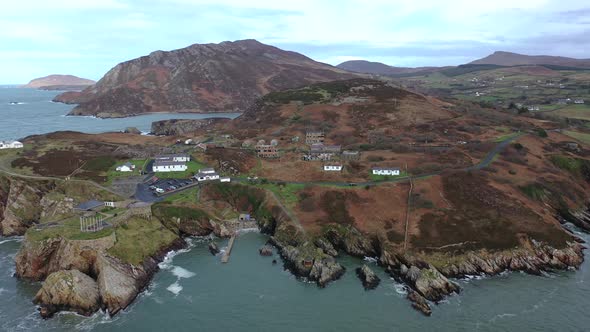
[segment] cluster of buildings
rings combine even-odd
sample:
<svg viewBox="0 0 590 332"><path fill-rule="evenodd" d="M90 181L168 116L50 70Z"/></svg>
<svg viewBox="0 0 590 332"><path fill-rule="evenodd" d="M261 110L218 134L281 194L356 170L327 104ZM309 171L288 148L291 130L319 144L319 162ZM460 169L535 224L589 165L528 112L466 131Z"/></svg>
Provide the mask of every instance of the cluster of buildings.
<svg viewBox="0 0 590 332"><path fill-rule="evenodd" d="M206 168L202 169L199 169L198 173L193 178L200 182L207 181L216 180L220 180L220 177L218 173L212 168Z"/></svg>
<svg viewBox="0 0 590 332"><path fill-rule="evenodd" d="M20 149L24 147L23 143L22 143L18 141L0 141L0 149Z"/></svg>
<svg viewBox="0 0 590 332"><path fill-rule="evenodd" d="M556 104L562 105L571 104L585 104L585 100L580 98L576 99L566 98L562 98L564 99L558 99L556 102Z"/></svg>
<svg viewBox="0 0 590 332"><path fill-rule="evenodd" d="M186 171L189 167L185 164L192 159L189 154L169 154L167 155L160 155L155 157L152 169L153 172L179 172Z"/></svg>

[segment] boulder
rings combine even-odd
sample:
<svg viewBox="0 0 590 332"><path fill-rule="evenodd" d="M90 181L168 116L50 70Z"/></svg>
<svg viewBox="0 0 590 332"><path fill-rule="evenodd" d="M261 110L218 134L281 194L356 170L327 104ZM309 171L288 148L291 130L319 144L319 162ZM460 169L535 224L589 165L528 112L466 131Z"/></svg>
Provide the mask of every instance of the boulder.
<svg viewBox="0 0 590 332"><path fill-rule="evenodd" d="M331 257L327 257L320 260L315 260L309 275L309 278L316 281L319 287L325 287L329 282L334 281L340 278L345 272L345 268L338 263L337 263L335 259Z"/></svg>
<svg viewBox="0 0 590 332"><path fill-rule="evenodd" d="M413 290L409 290L406 298L412 302L412 307L417 310L423 313L424 315L429 316L431 315L432 311L426 299L417 292Z"/></svg>
<svg viewBox="0 0 590 332"><path fill-rule="evenodd" d="M355 270L358 277L361 281L366 291L367 290L374 289L378 286L380 282L380 279L367 265L363 265Z"/></svg>
<svg viewBox="0 0 590 332"><path fill-rule="evenodd" d="M259 249L259 254L262 256L272 256L273 254L273 250L271 246L266 245Z"/></svg>
<svg viewBox="0 0 590 332"><path fill-rule="evenodd" d="M220 251L219 247L218 246L215 242L210 242L208 246L208 248L211 254L213 255L217 255Z"/></svg>
<svg viewBox="0 0 590 332"><path fill-rule="evenodd" d="M96 265L99 272L98 277L98 284L101 298L110 315L113 315L126 308L136 297L142 288L141 281L146 279L146 273L143 269L122 263L116 259L105 255L100 255L97 259Z"/></svg>
<svg viewBox="0 0 590 332"><path fill-rule="evenodd" d="M98 284L89 276L77 270L62 270L49 275L36 295L34 299L35 303L40 305L40 313L44 318L48 318L58 311L73 311L82 315L90 316L100 308L100 300Z"/></svg>
<svg viewBox="0 0 590 332"><path fill-rule="evenodd" d="M134 127L127 127L124 131L124 133L133 134L137 134L137 135L141 134L141 132L138 128Z"/></svg>

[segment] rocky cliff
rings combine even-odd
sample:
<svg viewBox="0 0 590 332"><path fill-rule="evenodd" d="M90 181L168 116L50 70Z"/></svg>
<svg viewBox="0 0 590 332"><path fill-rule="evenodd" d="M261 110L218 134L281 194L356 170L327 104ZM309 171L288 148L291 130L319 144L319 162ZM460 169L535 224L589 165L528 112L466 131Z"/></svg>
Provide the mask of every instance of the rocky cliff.
<svg viewBox="0 0 590 332"><path fill-rule="evenodd" d="M69 93L56 96L55 101L78 104L70 114L75 115L94 115L100 117L120 117L152 112L216 112L243 111L259 97L269 92L300 86L311 83L350 78L355 75L332 66L314 61L298 53L286 51L252 40L242 40L215 44L197 44L181 49L167 52L157 51L145 56L119 64L112 69L93 86L80 93Z"/></svg>
<svg viewBox="0 0 590 332"><path fill-rule="evenodd" d="M209 118L207 119L192 120L190 119L177 119L157 121L152 123L151 128L151 133L155 135L176 136L183 136L191 134L197 131L209 128L218 124L222 124L231 120L224 118Z"/></svg>
<svg viewBox="0 0 590 332"><path fill-rule="evenodd" d="M92 314L102 307L113 315L129 306L137 296L147 285L158 268L158 264L168 251L182 248L185 244L183 240L178 238L164 245L138 265L127 263L109 254L108 250L116 244L116 232L108 236L94 240L72 240L56 237L43 240L37 240L26 237L16 258L16 276L27 280L44 281L43 285L34 300L40 305L40 312L46 318L61 310L70 310L86 315Z"/></svg>
<svg viewBox="0 0 590 332"><path fill-rule="evenodd" d="M7 236L24 235L28 228L42 221L54 221L69 215L75 203L94 198L103 199L114 198L112 194L100 191L95 187L81 183L67 183L62 181L44 180L34 180L0 175L0 235Z"/></svg>

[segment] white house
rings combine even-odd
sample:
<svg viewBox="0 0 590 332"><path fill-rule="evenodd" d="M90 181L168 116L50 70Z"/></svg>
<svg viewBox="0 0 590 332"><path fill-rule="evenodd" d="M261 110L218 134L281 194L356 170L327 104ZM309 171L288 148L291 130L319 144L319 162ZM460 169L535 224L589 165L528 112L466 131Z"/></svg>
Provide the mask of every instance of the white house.
<svg viewBox="0 0 590 332"><path fill-rule="evenodd" d="M200 172L195 175L196 180L200 182L204 181L219 180L220 178L219 174L215 173L202 173Z"/></svg>
<svg viewBox="0 0 590 332"><path fill-rule="evenodd" d="M375 175L395 176L401 175L400 174L400 170L399 168L375 167L373 168L372 169L372 174Z"/></svg>
<svg viewBox="0 0 590 332"><path fill-rule="evenodd" d="M200 169L199 168L198 173L207 174L214 174L216 173L214 169L212 168L203 168L205 169Z"/></svg>
<svg viewBox="0 0 590 332"><path fill-rule="evenodd" d="M128 162L122 165L117 167L116 170L116 171L123 172L130 172L134 170L135 170L135 165Z"/></svg>
<svg viewBox="0 0 590 332"><path fill-rule="evenodd" d="M220 182L231 182L231 178L229 177L221 177L220 180Z"/></svg>
<svg viewBox="0 0 590 332"><path fill-rule="evenodd" d="M160 155L155 157L155 160L158 161L186 162L190 161L191 159L190 155L186 154L169 154L165 155Z"/></svg>
<svg viewBox="0 0 590 332"><path fill-rule="evenodd" d="M22 143L18 141L0 141L0 149L20 149L24 147L23 143Z"/></svg>
<svg viewBox="0 0 590 332"><path fill-rule="evenodd" d="M153 172L177 172L186 171L188 167L187 166L184 162L169 161L165 161L157 160L154 163L152 168Z"/></svg>
<svg viewBox="0 0 590 332"><path fill-rule="evenodd" d="M323 168L324 171L342 171L343 166L341 165L331 164L329 165L324 165Z"/></svg>
<svg viewBox="0 0 590 332"><path fill-rule="evenodd" d="M574 99L574 104L583 104L586 102L582 99L576 99L575 101Z"/></svg>

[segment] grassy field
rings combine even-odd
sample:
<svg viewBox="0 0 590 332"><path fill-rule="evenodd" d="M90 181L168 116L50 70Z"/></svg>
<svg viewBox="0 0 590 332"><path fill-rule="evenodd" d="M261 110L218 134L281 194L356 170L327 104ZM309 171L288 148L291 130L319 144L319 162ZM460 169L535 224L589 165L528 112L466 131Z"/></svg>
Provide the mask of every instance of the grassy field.
<svg viewBox="0 0 590 332"><path fill-rule="evenodd" d="M166 202L181 203L195 203L197 202L197 198L200 188L198 187L194 187L187 190L182 191L178 193L170 195L165 197L164 201Z"/></svg>
<svg viewBox="0 0 590 332"><path fill-rule="evenodd" d="M177 237L175 234L166 228L155 218L148 220L137 218L132 218L126 223L122 225L115 230L117 238L117 241L113 247L108 250L109 254L119 258L126 262L137 265L141 264L147 257L155 254L163 247L172 243Z"/></svg>
<svg viewBox="0 0 590 332"><path fill-rule="evenodd" d="M269 190L275 194L283 203L290 207L294 206L298 203L299 199L298 192L304 189L305 185L301 184L287 184L283 185L271 184L260 184L256 186L268 190Z"/></svg>
<svg viewBox="0 0 590 332"><path fill-rule="evenodd" d="M134 159L132 160L120 161L115 163L112 167L110 167L107 173L107 183L111 183L115 178L132 176L140 174L140 171L145 168L146 163L147 165L147 160L143 159ZM122 172L116 171L117 167L126 163L129 162L137 167L136 168L135 171L129 172Z"/></svg>
<svg viewBox="0 0 590 332"><path fill-rule="evenodd" d="M96 239L111 235L115 229L111 228L106 228L98 232L80 232L80 224L79 217L75 216L67 220L58 226L45 228L46 229L38 230L32 228L27 231L26 236L29 240L36 241L42 241L47 239L61 237L73 240L89 240Z"/></svg>
<svg viewBox="0 0 590 332"><path fill-rule="evenodd" d="M586 133L579 132L573 131L564 131L563 133L566 135L571 137L585 144L586 144L590 145L590 134Z"/></svg>
<svg viewBox="0 0 590 332"><path fill-rule="evenodd" d="M580 104L578 105L571 105L560 109L550 113L551 114L569 118L576 119L586 120L590 121L590 105L584 104Z"/></svg>
<svg viewBox="0 0 590 332"><path fill-rule="evenodd" d="M194 175L200 169L207 168L208 166L196 160L192 160L186 163L187 167L188 167L186 171L180 172L159 172L155 173L156 177L167 179L187 179Z"/></svg>

